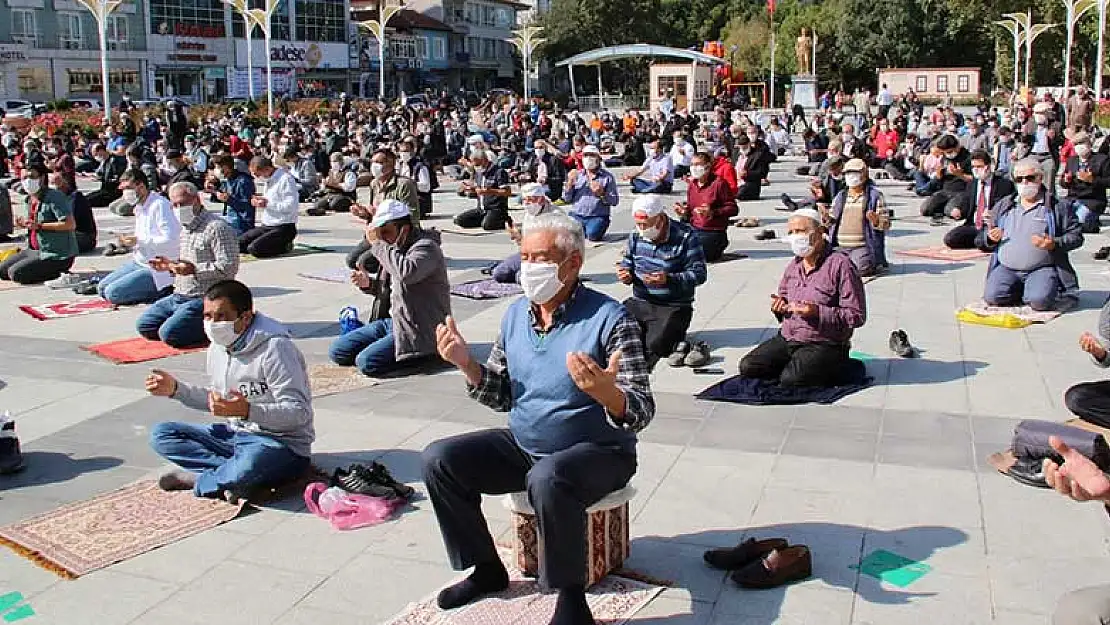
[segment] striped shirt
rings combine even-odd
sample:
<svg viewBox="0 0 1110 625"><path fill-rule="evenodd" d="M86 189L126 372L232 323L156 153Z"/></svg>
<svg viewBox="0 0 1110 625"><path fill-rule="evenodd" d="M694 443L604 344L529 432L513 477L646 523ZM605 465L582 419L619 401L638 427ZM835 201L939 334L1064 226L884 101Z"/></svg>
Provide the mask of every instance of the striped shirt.
<svg viewBox="0 0 1110 625"><path fill-rule="evenodd" d="M238 241L234 231L227 222L204 209L191 223L183 225L181 235L181 243L180 260L187 261L194 265L196 272L192 275L175 275L174 290L176 295L193 298L201 297L210 287L219 282L234 279L239 267L240 258Z"/></svg>
<svg viewBox="0 0 1110 625"><path fill-rule="evenodd" d="M668 219L668 235L661 244L647 240L635 232L629 236L624 255L618 265L631 271L633 275L633 293L635 297L656 304L679 305L691 305L694 300L695 288L707 281L707 268L703 249L699 238L690 227L675 220ZM661 271L667 275L667 283L661 286L648 286L643 281L644 276Z"/></svg>

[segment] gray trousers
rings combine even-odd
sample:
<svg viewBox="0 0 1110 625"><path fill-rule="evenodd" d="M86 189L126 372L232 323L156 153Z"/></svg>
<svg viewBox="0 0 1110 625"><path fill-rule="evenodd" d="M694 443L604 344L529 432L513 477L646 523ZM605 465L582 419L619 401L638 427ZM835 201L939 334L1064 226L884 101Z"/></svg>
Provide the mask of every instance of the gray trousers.
<svg viewBox="0 0 1110 625"><path fill-rule="evenodd" d="M537 517L541 556L539 573L541 584L551 590L585 585L587 578L586 509L609 494L625 486L636 471L636 454L619 449L590 443L580 443L554 454L537 458L520 449L508 429L490 429L442 439L431 444L423 451L423 480L437 517L451 564L455 570L464 570L476 565L500 561L496 548L481 509L481 495L499 495L526 490Z"/></svg>
<svg viewBox="0 0 1110 625"><path fill-rule="evenodd" d="M1052 618L1052 625L1110 625L1110 585L1104 585L1085 588L1070 592L1061 597Z"/></svg>

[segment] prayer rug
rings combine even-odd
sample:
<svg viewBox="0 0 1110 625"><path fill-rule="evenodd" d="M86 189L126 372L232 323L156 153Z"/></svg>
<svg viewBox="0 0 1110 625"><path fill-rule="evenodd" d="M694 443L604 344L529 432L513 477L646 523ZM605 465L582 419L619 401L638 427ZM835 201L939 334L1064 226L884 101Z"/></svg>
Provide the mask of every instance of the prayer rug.
<svg viewBox="0 0 1110 625"><path fill-rule="evenodd" d="M983 259L991 255L976 249L951 249L943 245L910 250L895 250L897 255L923 258L942 261L959 262Z"/></svg>
<svg viewBox="0 0 1110 625"><path fill-rule="evenodd" d="M411 604L398 615L386 622L386 625L467 625L547 623L554 614L557 593L541 593L536 581L526 578L511 563L511 555L502 549L501 555L510 573L509 589L456 609L444 612L436 604L436 593L415 604ZM663 586L613 575L609 575L587 590L587 602L596 621L608 625L620 625L630 622L634 615L664 590Z"/></svg>
<svg viewBox="0 0 1110 625"><path fill-rule="evenodd" d="M309 365L308 374L313 397L322 397L372 387L380 383L380 380L365 376L356 367L346 367L330 364L317 363Z"/></svg>
<svg viewBox="0 0 1110 625"><path fill-rule="evenodd" d="M1017 328L1025 327L1034 323L1045 323L1054 319L1072 308L1079 302L1074 298L1065 298L1060 300L1054 310L1046 311L1036 311L1028 306L1013 306L1009 307L991 306L982 301L975 302L964 307L957 311L957 319L964 322L998 327ZM1014 319L1018 320L1022 323L1016 323Z"/></svg>
<svg viewBox="0 0 1110 625"><path fill-rule="evenodd" d="M0 291L5 291L17 289L22 287L27 286L13 281L0 280Z"/></svg>
<svg viewBox="0 0 1110 625"><path fill-rule="evenodd" d="M1110 441L1110 429L1098 425L1084 420L1080 418L1075 418L1065 422L1065 424L1071 426L1099 434L1102 434L1106 440Z"/></svg>
<svg viewBox="0 0 1110 625"><path fill-rule="evenodd" d="M160 489L155 481L142 481L86 501L69 504L27 520L0 527L0 543L44 568L66 578L75 578L215 527L238 516L244 504L232 505L221 500L195 497L190 491L167 492Z"/></svg>
<svg viewBox="0 0 1110 625"><path fill-rule="evenodd" d="M128 364L144 362L204 350L207 346L182 349L174 348L160 341L152 341L142 337L133 338L85 346L81 348L117 364Z"/></svg>
<svg viewBox="0 0 1110 625"><path fill-rule="evenodd" d="M445 227L439 227L438 230L443 233L471 237L481 237L501 233L507 234L507 230L488 231L480 229L468 229Z"/></svg>
<svg viewBox="0 0 1110 625"><path fill-rule="evenodd" d="M317 271L299 272L298 276L308 279L334 283L350 284L351 280L352 270L344 267Z"/></svg>
<svg viewBox="0 0 1110 625"><path fill-rule="evenodd" d="M491 279L482 279L462 283L451 287L451 294L458 296L476 300L484 300L515 296L523 293L521 286L515 283L501 283Z"/></svg>
<svg viewBox="0 0 1110 625"><path fill-rule="evenodd" d="M36 305L22 305L18 308L23 312L41 321L100 313L116 310L116 306L101 298L85 300Z"/></svg>
<svg viewBox="0 0 1110 625"><path fill-rule="evenodd" d="M849 359L849 365L845 368L843 384L829 387L785 387L780 385L777 380L765 380L735 376L718 383L697 394L697 399L755 405L787 405L811 403L831 404L846 396L870 386L874 379L867 376L864 363L855 359Z"/></svg>
<svg viewBox="0 0 1110 625"><path fill-rule="evenodd" d="M299 243L295 243L292 250L273 258L289 258L321 253L329 253L335 251L329 248ZM240 262L252 262L266 259L260 259L250 254L240 254Z"/></svg>

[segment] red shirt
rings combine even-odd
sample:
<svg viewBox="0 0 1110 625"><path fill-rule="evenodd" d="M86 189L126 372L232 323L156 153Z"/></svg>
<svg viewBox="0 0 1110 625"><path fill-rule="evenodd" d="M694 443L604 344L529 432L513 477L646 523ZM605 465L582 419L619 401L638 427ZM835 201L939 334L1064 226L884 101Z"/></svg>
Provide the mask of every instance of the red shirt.
<svg viewBox="0 0 1110 625"><path fill-rule="evenodd" d="M729 225L728 218L738 214L738 208L734 200L734 194L730 191L727 183L720 177L711 174L708 182L704 187L697 181L691 181L688 186L687 197L687 204L690 222L694 229L712 231L725 231ZM698 207L707 205L710 209L709 214L704 216L694 210Z"/></svg>
<svg viewBox="0 0 1110 625"><path fill-rule="evenodd" d="M878 158L885 159L889 158L889 154L897 151L899 142L898 134L896 130L890 129L886 132L876 131L872 144Z"/></svg>
<svg viewBox="0 0 1110 625"><path fill-rule="evenodd" d="M730 161L726 158L722 156L718 156L715 160L713 166L713 172L714 176L723 179L734 197L738 190L738 183L735 169Z"/></svg>

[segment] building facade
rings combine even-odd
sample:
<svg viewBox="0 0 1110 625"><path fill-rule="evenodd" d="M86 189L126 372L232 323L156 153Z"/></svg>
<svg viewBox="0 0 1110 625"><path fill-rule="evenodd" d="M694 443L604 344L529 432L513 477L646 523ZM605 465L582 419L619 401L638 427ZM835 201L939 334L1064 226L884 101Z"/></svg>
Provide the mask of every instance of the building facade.
<svg viewBox="0 0 1110 625"><path fill-rule="evenodd" d="M125 91L137 100L176 96L190 102L216 101L228 97L247 96L247 49L243 19L220 0L127 0L109 17L107 45L110 71L110 90L115 98ZM0 0L0 96L38 101L73 98L101 99L101 81L99 31L90 12L74 0ZM256 97L264 93L266 58L270 58L275 76L275 92L284 93L341 92L349 87L351 67L357 64L357 46L352 37L347 0L282 0L273 17L271 46L267 47L260 29L254 29L250 58L253 62ZM264 0L251 0L251 7L261 8Z"/></svg>
<svg viewBox="0 0 1110 625"><path fill-rule="evenodd" d="M978 99L980 92L980 68L971 67L963 68L890 68L878 70L878 87L886 83L891 93L898 94L906 93L911 89L919 96L934 98L950 96L955 100L969 100Z"/></svg>
<svg viewBox="0 0 1110 625"><path fill-rule="evenodd" d="M449 65L458 71L458 83L449 86L480 92L496 87L512 87L516 82L520 65L516 51L510 41L517 26L517 12L529 10L531 6L508 0L412 0L405 5L451 27L449 55Z"/></svg>

